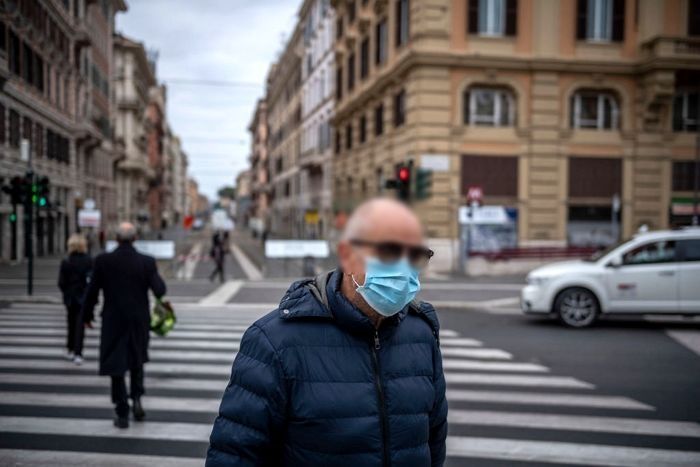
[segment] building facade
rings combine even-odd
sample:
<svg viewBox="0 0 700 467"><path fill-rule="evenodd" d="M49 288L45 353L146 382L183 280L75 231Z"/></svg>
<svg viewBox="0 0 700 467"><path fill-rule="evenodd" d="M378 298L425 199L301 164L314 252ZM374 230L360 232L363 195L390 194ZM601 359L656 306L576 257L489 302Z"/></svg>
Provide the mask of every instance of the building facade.
<svg viewBox="0 0 700 467"><path fill-rule="evenodd" d="M235 202L236 206L234 218L237 226L241 228L250 227L250 221L252 217L254 208L252 200L252 188L253 182L252 167L251 169L240 171L236 177L235 192Z"/></svg>
<svg viewBox="0 0 700 467"><path fill-rule="evenodd" d="M685 0L407 0L333 1L337 16L334 196L339 210L351 209L359 200L384 192L385 180L395 177L396 165L409 163L432 170L431 196L414 204L427 227L431 241L449 268L459 230L458 208L466 203L470 189L483 192L483 204L503 207L511 223L494 232L508 247L603 245L630 235L643 224L656 229L689 222L698 114L698 87L700 83L699 3Z"/></svg>
<svg viewBox="0 0 700 467"><path fill-rule="evenodd" d="M180 137L174 134L170 139L169 149L170 151L170 166L172 183L171 190L171 211L172 225L180 225L187 212L187 198L186 194L187 184L187 176L188 160L187 155L184 151Z"/></svg>
<svg viewBox="0 0 700 467"><path fill-rule="evenodd" d="M270 206L268 212L269 225L264 226L272 235L279 237L301 238L305 230L304 212L300 204L300 171L301 99L301 64L303 53L302 28L297 25L278 60L271 68L268 75L266 97L269 134L268 143L268 162L270 177L269 200Z"/></svg>
<svg viewBox="0 0 700 467"><path fill-rule="evenodd" d="M257 234L262 234L269 224L270 172L268 153L269 131L268 123L267 104L264 99L259 99L256 105L253 116L248 128L251 138L251 153L249 159L250 169L242 172L242 176L237 177L236 189L245 184L246 191L249 191L250 203L246 219L245 225Z"/></svg>
<svg viewBox="0 0 700 467"><path fill-rule="evenodd" d="M148 199L149 185L154 175L148 161L145 120L147 108L149 104L149 90L156 85L154 64L150 62L143 44L117 34L114 40L114 57L115 63L114 88L116 104L115 131L115 144L121 151L117 165L117 211L119 219L131 222L141 230L147 229L149 220Z"/></svg>
<svg viewBox="0 0 700 467"><path fill-rule="evenodd" d="M39 256L63 252L68 235L77 229L77 211L87 199L95 200L95 208L102 210L104 230L116 217L116 209L113 170L115 158L111 143L110 104L110 84L111 40L115 14L127 8L122 0L88 2L84 0L42 1L27 0L22 2L5 2L0 9L0 177L5 185L13 176L24 176L28 163L20 158L20 140L28 140L35 175L49 178L50 188L47 205L37 208L33 231L35 253ZM0 197L0 260L16 261L25 257L23 206L13 206L4 192Z"/></svg>
<svg viewBox="0 0 700 467"><path fill-rule="evenodd" d="M166 209L169 196L169 187L166 180L166 166L165 143L167 124L165 111L166 97L166 89L163 84L149 89L149 102L146 112L146 144L149 166L153 173L147 194L149 215L149 228L155 232L168 226L169 216Z"/></svg>
<svg viewBox="0 0 700 467"><path fill-rule="evenodd" d="M334 12L330 5L330 0L305 0L299 12L299 22L303 30L303 53L301 69L301 135L299 189L299 206L304 216L302 236L308 238L321 238L328 235L332 222L332 141L331 120L335 103L333 86L335 77Z"/></svg>

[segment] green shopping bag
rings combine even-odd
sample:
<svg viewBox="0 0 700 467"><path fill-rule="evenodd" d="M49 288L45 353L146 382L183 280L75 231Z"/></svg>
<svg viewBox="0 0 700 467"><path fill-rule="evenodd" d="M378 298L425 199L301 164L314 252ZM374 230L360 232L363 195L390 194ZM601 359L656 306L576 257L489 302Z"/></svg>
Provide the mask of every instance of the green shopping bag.
<svg viewBox="0 0 700 467"><path fill-rule="evenodd" d="M170 302L157 299L154 305L151 315L150 327L151 331L160 336L165 336L172 330L176 322L176 318L175 313Z"/></svg>

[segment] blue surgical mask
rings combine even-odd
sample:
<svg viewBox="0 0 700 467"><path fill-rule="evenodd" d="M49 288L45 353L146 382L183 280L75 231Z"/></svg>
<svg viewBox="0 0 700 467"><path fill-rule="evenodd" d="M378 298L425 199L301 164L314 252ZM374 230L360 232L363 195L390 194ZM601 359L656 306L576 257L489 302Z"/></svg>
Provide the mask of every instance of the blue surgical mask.
<svg viewBox="0 0 700 467"><path fill-rule="evenodd" d="M397 313L413 300L420 289L419 272L404 258L392 263L385 263L371 256L365 259L365 283L361 285L352 277L357 288L356 290L375 311L383 316L388 317Z"/></svg>

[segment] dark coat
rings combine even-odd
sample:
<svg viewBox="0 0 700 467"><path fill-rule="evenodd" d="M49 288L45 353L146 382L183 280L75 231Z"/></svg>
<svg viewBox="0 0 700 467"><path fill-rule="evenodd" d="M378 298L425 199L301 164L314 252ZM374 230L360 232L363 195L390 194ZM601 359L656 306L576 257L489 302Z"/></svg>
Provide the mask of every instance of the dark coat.
<svg viewBox="0 0 700 467"><path fill-rule="evenodd" d="M83 303L85 291L87 287L93 263L92 258L88 255L84 253L72 253L61 262L58 281L58 286L62 293L64 304L68 307L80 307Z"/></svg>
<svg viewBox="0 0 700 467"><path fill-rule="evenodd" d="M158 299L166 293L166 285L158 273L155 258L138 253L130 244L122 244L112 252L99 255L95 260L92 278L87 291L82 313L82 322L91 321L100 290L103 290L104 300L102 315L100 350L100 375L122 375L128 370L142 365L148 361L148 347L150 331L150 310L148 292L149 288Z"/></svg>
<svg viewBox="0 0 700 467"><path fill-rule="evenodd" d="M375 328L367 317L338 291L342 273L333 272L326 286L328 307L312 281L300 281L291 286L277 309L252 325L243 336L211 435L206 465L210 467L225 466L324 466L343 467L404 466L408 467L439 466L444 463L447 426L447 404L438 335L439 325L434 308L426 303L408 306L395 316L384 321L378 332L379 342L375 345Z"/></svg>

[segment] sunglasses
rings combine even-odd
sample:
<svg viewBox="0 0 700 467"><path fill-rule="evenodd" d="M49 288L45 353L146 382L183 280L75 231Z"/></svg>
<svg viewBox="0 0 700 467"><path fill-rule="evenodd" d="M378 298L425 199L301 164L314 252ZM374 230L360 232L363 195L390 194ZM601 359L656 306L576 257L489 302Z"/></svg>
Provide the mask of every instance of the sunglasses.
<svg viewBox="0 0 700 467"><path fill-rule="evenodd" d="M374 242L357 239L353 239L349 241L351 245L363 247L369 247L373 249L377 257L380 261L389 263L398 261L405 256L413 267L420 269L425 267L434 255L433 251L425 247L419 246L412 246L394 242Z"/></svg>

